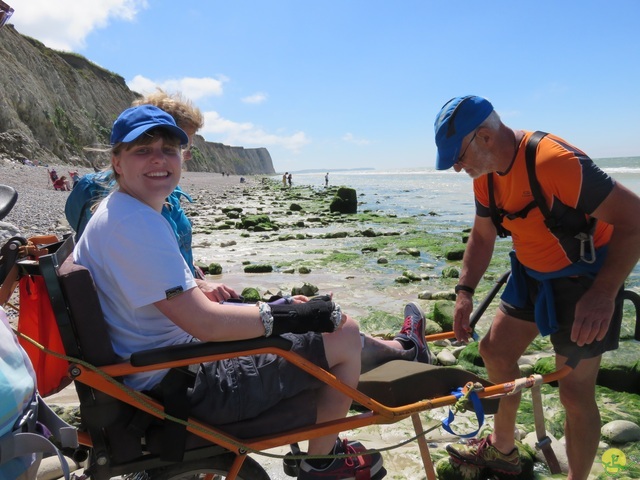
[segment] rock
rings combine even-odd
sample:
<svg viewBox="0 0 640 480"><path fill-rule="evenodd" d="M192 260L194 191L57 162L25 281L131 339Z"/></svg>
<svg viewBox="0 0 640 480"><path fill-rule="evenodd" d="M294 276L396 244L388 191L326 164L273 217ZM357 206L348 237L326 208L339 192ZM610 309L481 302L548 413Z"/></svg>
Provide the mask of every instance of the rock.
<svg viewBox="0 0 640 480"><path fill-rule="evenodd" d="M432 299L433 293L434 292L428 291L424 291L418 294L418 298L424 300L428 300Z"/></svg>
<svg viewBox="0 0 640 480"><path fill-rule="evenodd" d="M551 448L552 448L560 466L562 473L567 474L569 468L568 461L564 444L555 438L552 434L547 431L547 435L551 441ZM527 434L522 442L528 446L534 452L536 460L540 462L546 462L543 452L534 448L538 440L535 431Z"/></svg>
<svg viewBox="0 0 640 480"><path fill-rule="evenodd" d="M458 358L460 361L464 361L476 366L484 367L484 362L478 351L479 347L479 342L472 342L467 345L460 353Z"/></svg>
<svg viewBox="0 0 640 480"><path fill-rule="evenodd" d="M445 254L445 259L453 261L462 260L464 253L465 249L463 248L456 248L454 249L448 250Z"/></svg>
<svg viewBox="0 0 640 480"><path fill-rule="evenodd" d="M296 203L292 203L289 208L290 211L302 211L303 209L301 205Z"/></svg>
<svg viewBox="0 0 640 480"><path fill-rule="evenodd" d="M218 263L211 263L209 265L206 273L210 275L218 275L222 274L222 266Z"/></svg>
<svg viewBox="0 0 640 480"><path fill-rule="evenodd" d="M459 278L460 274L459 268L451 266L443 268L442 273L443 278Z"/></svg>
<svg viewBox="0 0 640 480"><path fill-rule="evenodd" d="M298 272L301 274L309 274L311 273L311 269L305 266L303 266L298 268Z"/></svg>
<svg viewBox="0 0 640 480"><path fill-rule="evenodd" d="M261 300L261 297L258 290L255 288L251 287L247 287L243 289L241 294L244 299L246 303L252 303L257 302Z"/></svg>
<svg viewBox="0 0 640 480"><path fill-rule="evenodd" d="M438 363L444 366L452 366L457 364L457 360L451 351L445 349L441 351L437 354L437 359Z"/></svg>
<svg viewBox="0 0 640 480"><path fill-rule="evenodd" d="M442 333L443 331L442 327L432 320L428 319L427 319L425 323L425 331L426 335L431 335L433 334Z"/></svg>
<svg viewBox="0 0 640 480"><path fill-rule="evenodd" d="M442 327L443 331L449 331L453 329L453 315L455 304L450 301L444 301L440 300L434 304L433 313L433 320Z"/></svg>
<svg viewBox="0 0 640 480"><path fill-rule="evenodd" d="M407 277L411 282L421 281L422 279L421 277L413 272L407 270L403 272L403 276Z"/></svg>
<svg viewBox="0 0 640 480"><path fill-rule="evenodd" d="M602 363L598 372L597 381L597 385L605 386L614 390L627 392L631 393L640 394L640 360L632 364L625 364L615 363L621 361L615 357L604 358Z"/></svg>
<svg viewBox="0 0 640 480"><path fill-rule="evenodd" d="M330 205L330 211L348 214L352 214L357 213L357 195L355 189L346 187L340 187L337 192Z"/></svg>
<svg viewBox="0 0 640 480"><path fill-rule="evenodd" d="M221 242L220 247L223 248L229 247L232 246L237 245L237 242L233 240L225 242Z"/></svg>
<svg viewBox="0 0 640 480"><path fill-rule="evenodd" d="M254 265L248 265L244 267L244 272L247 273L269 273L273 271L273 267L270 265L263 265L258 264Z"/></svg>
<svg viewBox="0 0 640 480"><path fill-rule="evenodd" d="M604 425L601 430L601 434L604 439L612 443L618 443L616 444L631 442L640 442L640 426L630 421L624 420L615 420Z"/></svg>
<svg viewBox="0 0 640 480"><path fill-rule="evenodd" d="M388 259L384 257L379 257L377 261L378 264L388 264Z"/></svg>
<svg viewBox="0 0 640 480"><path fill-rule="evenodd" d="M60 461L58 456L54 455L46 458L43 458L37 472L37 480L52 480L62 478L64 475ZM69 457L65 456L70 472L76 472L80 467L74 460Z"/></svg>
<svg viewBox="0 0 640 480"><path fill-rule="evenodd" d="M304 295L310 297L317 295L319 290L317 286L308 283L304 283L302 287L294 287L291 292L291 295Z"/></svg>

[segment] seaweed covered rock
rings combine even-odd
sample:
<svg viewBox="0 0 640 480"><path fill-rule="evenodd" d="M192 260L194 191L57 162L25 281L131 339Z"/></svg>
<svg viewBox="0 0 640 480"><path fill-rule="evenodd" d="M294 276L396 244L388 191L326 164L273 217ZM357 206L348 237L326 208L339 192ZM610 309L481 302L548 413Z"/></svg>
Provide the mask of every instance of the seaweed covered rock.
<svg viewBox="0 0 640 480"><path fill-rule="evenodd" d="M444 300L440 300L435 302L433 310L433 320L442 327L443 331L448 331L453 330L453 315L455 306L454 302Z"/></svg>
<svg viewBox="0 0 640 480"><path fill-rule="evenodd" d="M244 267L244 272L247 273L269 273L273 271L273 267L271 265L255 264L249 264Z"/></svg>
<svg viewBox="0 0 640 480"><path fill-rule="evenodd" d="M319 291L318 287L312 284L305 282L302 287L293 287L290 295L304 295L310 297L317 295Z"/></svg>
<svg viewBox="0 0 640 480"><path fill-rule="evenodd" d="M348 214L357 213L357 195L355 189L346 187L340 187L337 192L330 205L330 211Z"/></svg>
<svg viewBox="0 0 640 480"><path fill-rule="evenodd" d="M243 218L237 225L238 228L250 230L255 231L277 231L278 227L267 215L261 214L263 215L249 215Z"/></svg>
<svg viewBox="0 0 640 480"><path fill-rule="evenodd" d="M241 294L244 299L245 303L250 303L257 302L261 300L261 297L259 292L256 288L252 287L247 287L243 289Z"/></svg>

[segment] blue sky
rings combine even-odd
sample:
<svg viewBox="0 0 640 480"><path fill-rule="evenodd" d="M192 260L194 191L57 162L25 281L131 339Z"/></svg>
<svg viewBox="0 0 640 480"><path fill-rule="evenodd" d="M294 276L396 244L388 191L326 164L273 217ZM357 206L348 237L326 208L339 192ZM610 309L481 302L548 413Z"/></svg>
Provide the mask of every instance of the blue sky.
<svg viewBox="0 0 640 480"><path fill-rule="evenodd" d="M37 39L52 48L79 53L95 63L124 77L128 85L137 92L151 91L158 85L169 91L181 91L205 112L206 124L201 133L207 140L236 146L269 148L276 171L372 167L378 169L432 167L436 158L432 123L440 107L451 97L473 93L490 99L506 124L515 128L550 131L565 138L595 158L640 155L640 2L636 0L499 1L363 0L88 0L8 0L16 10L11 20L19 32Z"/></svg>

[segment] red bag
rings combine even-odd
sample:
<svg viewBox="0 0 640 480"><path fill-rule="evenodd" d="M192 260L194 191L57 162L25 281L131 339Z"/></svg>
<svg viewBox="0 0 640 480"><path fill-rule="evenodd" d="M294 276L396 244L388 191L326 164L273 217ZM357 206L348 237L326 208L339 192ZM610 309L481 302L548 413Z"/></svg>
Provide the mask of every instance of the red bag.
<svg viewBox="0 0 640 480"><path fill-rule="evenodd" d="M18 331L42 345L48 349L61 354L65 354L65 352L43 277L39 276L23 276L19 283L20 307L18 325ZM52 355L46 353L26 340L19 338L20 343L28 355L33 365L37 378L37 387L41 396L45 397L58 392L71 383L68 373L68 362Z"/></svg>

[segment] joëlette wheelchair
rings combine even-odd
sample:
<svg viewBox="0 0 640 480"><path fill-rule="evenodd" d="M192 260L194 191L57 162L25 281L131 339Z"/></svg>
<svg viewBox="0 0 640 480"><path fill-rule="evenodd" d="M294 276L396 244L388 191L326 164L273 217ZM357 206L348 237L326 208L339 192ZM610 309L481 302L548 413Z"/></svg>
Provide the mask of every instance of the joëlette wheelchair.
<svg viewBox="0 0 640 480"><path fill-rule="evenodd" d="M514 389L515 382L494 385L469 372L452 367L440 367L404 361L389 362L363 375L357 390L345 385L328 372L289 351L289 341L280 337L231 342L194 343L138 352L125 362L118 362L112 348L95 287L89 271L72 260L73 238L69 237L57 245L48 246L49 253L40 257L38 262L18 262L23 273L43 276L64 346L63 356L69 363L69 377L74 381L80 403L81 428L78 436L82 447L75 453L78 458L88 456L85 473L97 480L143 472L146 478L163 479L202 475L214 478L265 480L270 477L255 459L247 454L374 424L391 424L411 416L427 477L436 479L419 414L430 409L455 404L459 398L451 393L456 387L475 388L488 414L495 410L496 399ZM184 407L190 376L188 366L226 358L261 353L276 353L349 397L360 406L359 412L342 419L311 425L295 425L295 414L284 401L257 418L227 425L208 425L188 416ZM177 380L171 382L160 400L146 393L131 390L120 381L125 375L166 368ZM522 379L519 385L527 387L558 380L571 371L571 366L566 366L556 372ZM446 333L426 338L431 341L452 336ZM309 402L314 402L314 391L303 393Z"/></svg>

